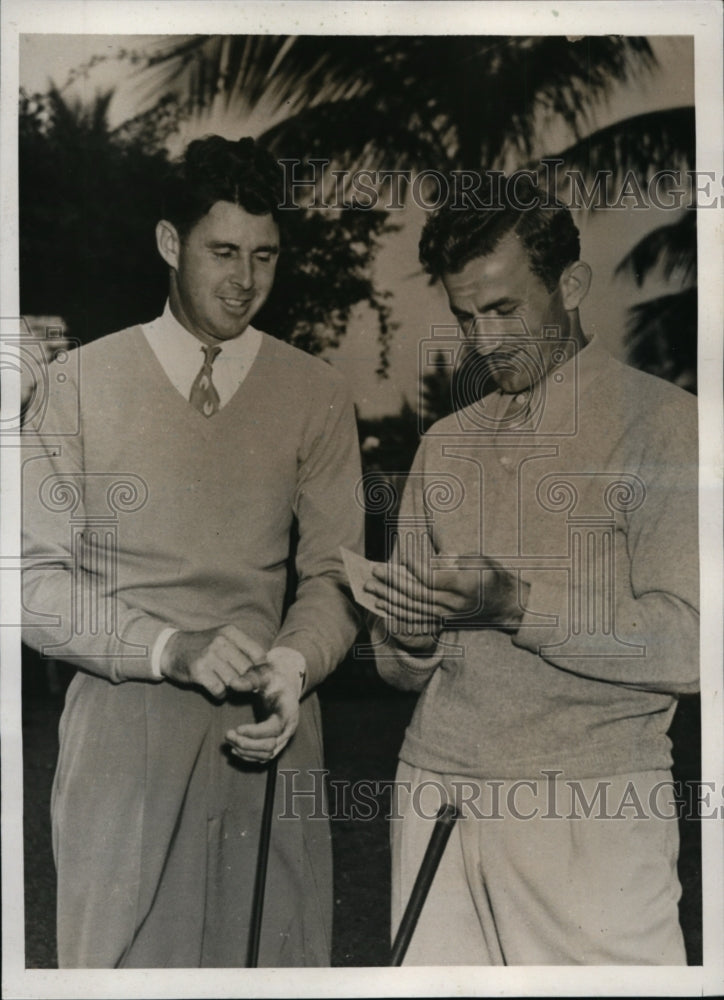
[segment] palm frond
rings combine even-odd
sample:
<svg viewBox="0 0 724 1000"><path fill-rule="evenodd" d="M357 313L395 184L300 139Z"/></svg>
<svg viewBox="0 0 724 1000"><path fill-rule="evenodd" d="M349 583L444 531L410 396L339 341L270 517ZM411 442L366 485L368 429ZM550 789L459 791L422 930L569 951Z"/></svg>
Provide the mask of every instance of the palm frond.
<svg viewBox="0 0 724 1000"><path fill-rule="evenodd" d="M582 133L591 103L606 98L616 84L653 69L656 63L648 40L639 37L597 36L569 42L565 37L385 36L190 36L160 50L147 62L147 83L158 92L181 86L200 108L222 98L227 108L252 107L261 100L271 101L271 111L289 109L291 117L305 110L305 135L310 136L316 123L313 109L318 108L316 126L320 143L335 141L329 126L340 120L329 114L329 104L340 102L350 117L346 152L355 157L369 146L370 113L399 114L397 135L409 146L408 132L422 131L435 136L436 159L417 163L418 168L478 168L494 166L511 150L521 157L530 154L536 122L542 110L562 117L578 135ZM359 137L355 148L350 141L356 127Z"/></svg>
<svg viewBox="0 0 724 1000"><path fill-rule="evenodd" d="M682 291L648 300L635 306L630 310L626 338L629 359L638 368L677 384L691 392L696 392L697 362L697 289L693 287Z"/></svg>
<svg viewBox="0 0 724 1000"><path fill-rule="evenodd" d="M575 135L583 134L589 121L589 111L599 102L609 97L616 83L626 82L654 69L656 62L648 41L639 37L588 37L572 42L562 37L507 38L499 40L499 49L490 60L477 59L473 73L462 79L459 70L453 88L454 111L450 120L462 122L461 136L467 136L459 155L460 167L500 166L510 153L522 163L531 156L538 121L541 114L564 120ZM471 92L476 99L468 100Z"/></svg>
<svg viewBox="0 0 724 1000"><path fill-rule="evenodd" d="M612 171L614 181L619 181L630 171L646 181L654 174L662 170L682 170L695 167L695 111L692 105L649 112L624 119L597 131L559 153L567 168L580 170L589 177L604 171Z"/></svg>
<svg viewBox="0 0 724 1000"><path fill-rule="evenodd" d="M56 86L52 86L48 92L47 97L50 112L57 129L77 138L83 133L87 139L90 135L105 135L108 128L108 110L115 91L111 89L96 94L92 102L86 104L79 98L67 99Z"/></svg>
<svg viewBox="0 0 724 1000"><path fill-rule="evenodd" d="M679 220L673 223L658 227L647 234L624 256L617 266L614 273L618 275L627 273L634 277L637 285L641 287L649 273L655 268L660 266L666 280L670 280L676 272L680 275L682 282L688 283L696 279L697 261L696 232L696 213L692 210L686 210Z"/></svg>
<svg viewBox="0 0 724 1000"><path fill-rule="evenodd" d="M409 168L424 163L444 163L447 158L444 139L430 122L427 127L406 127L401 114L406 98L393 96L382 106L372 94L306 108L268 129L261 138L272 151L281 156L291 156L299 150L304 150L304 159L321 158L344 163L349 172L362 165L371 170L383 167L393 169Z"/></svg>

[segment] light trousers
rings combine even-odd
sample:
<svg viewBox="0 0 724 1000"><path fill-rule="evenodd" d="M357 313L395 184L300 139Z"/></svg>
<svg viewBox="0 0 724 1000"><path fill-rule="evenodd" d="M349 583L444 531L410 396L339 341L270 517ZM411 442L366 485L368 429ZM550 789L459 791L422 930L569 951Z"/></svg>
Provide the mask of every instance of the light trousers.
<svg viewBox="0 0 724 1000"><path fill-rule="evenodd" d="M407 952L405 965L583 965L606 964L676 965L687 964L677 905L681 892L677 875L678 831L670 771L656 771L573 782L540 778L537 782L481 781L424 771L400 761L397 775L399 808L391 823L392 873L392 932L394 938L434 825L434 815L444 794L452 801L468 800L452 833Z"/></svg>

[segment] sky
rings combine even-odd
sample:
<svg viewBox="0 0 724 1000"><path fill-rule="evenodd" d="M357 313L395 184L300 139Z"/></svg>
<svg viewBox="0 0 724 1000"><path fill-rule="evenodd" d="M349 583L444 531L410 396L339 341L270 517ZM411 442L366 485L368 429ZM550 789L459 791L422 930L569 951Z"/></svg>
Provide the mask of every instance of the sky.
<svg viewBox="0 0 724 1000"><path fill-rule="evenodd" d="M415 406L419 388L419 342L429 337L432 327L452 322L441 287L429 285L417 262L417 241L427 213L410 203L404 211L391 213L390 220L401 229L386 237L375 264L378 287L391 291L392 321L398 324L391 350L389 379L383 380L374 374L378 363L375 316L366 306L356 309L341 347L329 355L329 359L349 377L361 416L376 416L397 411L404 397ZM62 87L73 69L104 57L68 87L67 93L90 101L97 90L116 88L109 115L112 126L139 112L148 99L126 60L117 58L121 52L152 47L168 36L132 35L24 35L20 42L20 85L30 92L45 91L51 81ZM659 294L664 284L653 277L639 290L629 278L612 276L617 262L647 231L672 220L672 213L653 208L645 211L576 212L576 221L581 231L582 257L592 266L594 277L590 294L580 309L584 332L598 335L614 355L623 358L627 309L634 303ZM619 87L606 104L597 109L591 126L601 127L619 119L655 109L694 103L693 41L685 37L658 37L651 39L659 66L650 76L641 79L636 86ZM175 152L194 135L216 130L235 139L240 134L260 134L269 122L259 113L251 120L237 121L210 116L177 141ZM546 129L540 136L542 153L562 148L561 135Z"/></svg>

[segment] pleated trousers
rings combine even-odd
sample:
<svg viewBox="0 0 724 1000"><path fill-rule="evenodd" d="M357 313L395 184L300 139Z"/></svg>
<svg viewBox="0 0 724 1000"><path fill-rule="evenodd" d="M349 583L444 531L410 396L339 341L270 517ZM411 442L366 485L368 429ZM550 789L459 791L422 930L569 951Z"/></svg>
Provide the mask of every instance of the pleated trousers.
<svg viewBox="0 0 724 1000"><path fill-rule="evenodd" d="M52 797L53 846L58 878L58 955L60 968L244 967L246 961L253 888L267 770L240 762L224 750L224 731L254 717L249 701L216 703L199 691L163 684L132 682L117 685L80 672L70 686L60 728L60 750ZM283 784L278 780L271 839L259 966L322 966L330 964L332 901L331 845L328 819L301 797L292 817L281 799ZM299 728L280 759L279 767L304 773L323 766L319 707L314 693L302 702Z"/></svg>

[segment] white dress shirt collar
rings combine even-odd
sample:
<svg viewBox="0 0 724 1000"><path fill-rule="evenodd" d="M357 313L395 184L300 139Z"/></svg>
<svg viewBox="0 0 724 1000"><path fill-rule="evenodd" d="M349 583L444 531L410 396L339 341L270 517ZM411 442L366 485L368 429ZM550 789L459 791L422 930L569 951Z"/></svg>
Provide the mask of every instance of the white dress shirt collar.
<svg viewBox="0 0 724 1000"><path fill-rule="evenodd" d="M166 374L174 386L185 398L189 398L191 387L204 361L202 342L185 328L174 316L167 300L163 314L152 322L141 326L149 344ZM240 336L224 343L213 364L213 382L219 396L221 408L227 404L243 382L261 346L262 334L249 325Z"/></svg>

